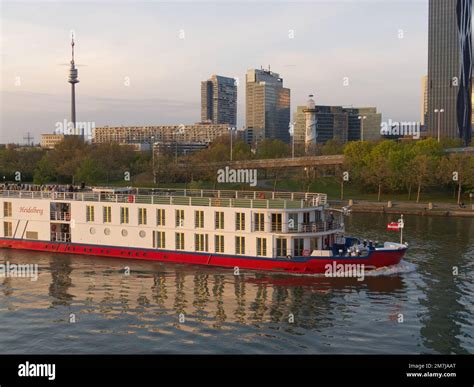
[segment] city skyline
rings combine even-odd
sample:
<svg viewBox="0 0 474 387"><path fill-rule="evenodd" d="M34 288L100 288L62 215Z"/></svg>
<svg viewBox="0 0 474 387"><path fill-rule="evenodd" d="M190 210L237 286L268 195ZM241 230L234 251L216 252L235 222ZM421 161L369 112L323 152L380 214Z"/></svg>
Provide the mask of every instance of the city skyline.
<svg viewBox="0 0 474 387"><path fill-rule="evenodd" d="M291 113L314 92L317 105L334 105L376 106L385 119L417 121L420 114L419 79L426 73L427 49L428 1L419 1L398 3L390 1L348 3L340 1L329 4L318 2L305 4L277 3L270 6L266 3L254 3L252 16L245 14L246 4L213 4L212 9L201 3L189 4L190 13L179 12L179 5L163 3L138 3L139 7L126 3L117 5L112 16L104 18L108 7L104 3L84 4L2 4L2 89L0 142L21 142L25 132L31 132L39 143L39 133L53 132L55 123L69 117L70 96L67 81L67 66L70 55L70 30L74 30L76 37L76 61L81 73L81 86L76 94L77 122L95 122L96 126L190 124L200 120L200 82L211 74L221 74L239 79L237 127L245 125L245 72L250 68L270 67L284 78L286 87L292 90ZM232 12L234 17L224 21L214 20L223 11ZM58 20L53 27L49 23L51 16ZM134 25L124 32L120 25ZM245 21L248 28L237 28ZM259 17L264 13L272 16L267 18ZM35 15L34 8L42 12Z"/></svg>

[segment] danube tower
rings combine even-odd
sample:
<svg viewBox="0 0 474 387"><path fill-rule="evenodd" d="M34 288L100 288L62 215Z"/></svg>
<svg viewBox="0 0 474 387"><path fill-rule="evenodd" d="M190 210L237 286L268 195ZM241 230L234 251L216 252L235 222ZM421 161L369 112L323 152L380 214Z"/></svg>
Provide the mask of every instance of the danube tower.
<svg viewBox="0 0 474 387"><path fill-rule="evenodd" d="M78 77L78 71L75 66L74 59L74 36L72 35L71 45L72 51L72 58L70 62L69 78L68 81L71 85L71 122L72 126L71 131L73 132L68 134L80 134L76 132L77 128L76 127L76 120L75 97L75 84L79 82Z"/></svg>

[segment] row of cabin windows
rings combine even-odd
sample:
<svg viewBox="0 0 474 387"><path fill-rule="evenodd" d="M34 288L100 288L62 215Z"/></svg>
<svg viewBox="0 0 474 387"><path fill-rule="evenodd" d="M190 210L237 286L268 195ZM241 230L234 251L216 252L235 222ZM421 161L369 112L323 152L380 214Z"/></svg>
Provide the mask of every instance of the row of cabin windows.
<svg viewBox="0 0 474 387"><path fill-rule="evenodd" d="M245 231L245 213L235 213L235 227L236 231ZM255 231L264 231L264 223L265 213L255 213ZM215 229L220 230L224 229L224 212L220 211L216 211L214 215L215 219ZM196 210L194 221L195 228L204 228L204 210ZM120 224L130 224L130 212L128 207L120 207ZM184 209L175 209L175 227L184 227ZM156 226L165 226L166 220L165 209L156 209ZM138 208L138 225L147 225L147 208ZM109 206L103 206L103 223L112 223L112 208ZM95 222L95 206L88 206L86 208L86 222ZM279 215L279 226L278 230L281 230L281 214L273 214L275 215Z"/></svg>
<svg viewBox="0 0 474 387"><path fill-rule="evenodd" d="M265 213L254 213L254 231L265 231ZM277 213L271 215L271 231L282 231L282 214ZM235 227L236 231L245 231L245 213L235 213ZM129 207L120 207L120 224L129 224L130 220ZM204 211L200 210L195 210L195 228L204 228ZM224 212L220 211L215 211L215 229L224 229ZM156 226L165 226L166 217L165 216L165 209L157 209L156 216ZM147 225L147 208L138 208L138 225ZM112 223L112 212L110 206L103 206L103 223ZM176 227L182 227L184 224L184 209L175 210ZM86 222L95 222L95 206L86 206ZM290 228L294 228L297 224L298 217L298 213L290 213L288 222ZM12 202L4 202L4 217L12 217ZM303 214L303 223L306 224L310 223L310 215L308 211Z"/></svg>
<svg viewBox="0 0 474 387"><path fill-rule="evenodd" d="M196 252L209 252L209 238L208 234L194 234L194 248ZM164 249L166 248L166 235L164 231L153 231L153 248ZM267 239L258 237L256 239L256 256L267 256ZM225 240L224 235L214 235L214 247L215 253L224 253L225 249ZM235 253L239 255L245 255L245 245L246 237L240 236L235 236ZM181 232L175 232L175 250L185 250L185 234Z"/></svg>

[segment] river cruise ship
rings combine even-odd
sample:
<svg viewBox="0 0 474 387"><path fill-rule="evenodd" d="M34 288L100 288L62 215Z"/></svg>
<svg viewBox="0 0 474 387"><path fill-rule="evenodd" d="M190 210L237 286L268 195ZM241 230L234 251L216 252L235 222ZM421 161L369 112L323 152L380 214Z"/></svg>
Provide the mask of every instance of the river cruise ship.
<svg viewBox="0 0 474 387"><path fill-rule="evenodd" d="M92 188L79 189L58 187L50 188L30 186L13 187L5 186L0 192L0 247L62 253L157 261L303 274L324 273L327 266L335 263L352 264L364 264L366 270L398 264L408 248L403 244L388 242L378 244L344 236L344 217L342 211L329 208L326 194L316 193L178 189Z"/></svg>

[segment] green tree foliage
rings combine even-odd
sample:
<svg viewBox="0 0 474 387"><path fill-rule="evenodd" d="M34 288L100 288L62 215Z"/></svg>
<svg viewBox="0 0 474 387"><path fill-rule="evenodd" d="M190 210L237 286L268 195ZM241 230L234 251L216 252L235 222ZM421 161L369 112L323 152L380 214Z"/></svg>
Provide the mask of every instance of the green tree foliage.
<svg viewBox="0 0 474 387"><path fill-rule="evenodd" d="M344 149L344 144L343 144L338 140L329 140L322 146L321 150L321 154L324 155L333 155L342 154Z"/></svg>
<svg viewBox="0 0 474 387"><path fill-rule="evenodd" d="M274 139L265 139L259 142L257 146L256 157L258 159L269 159L287 157L291 156L291 150L289 145L280 140Z"/></svg>
<svg viewBox="0 0 474 387"><path fill-rule="evenodd" d="M393 158L398 146L395 142L389 140L385 140L376 145L364 158L365 167L362 171L362 177L369 186L376 187L378 194L378 201L380 201L382 192L384 188L388 188L394 176L393 169L391 166Z"/></svg>
<svg viewBox="0 0 474 387"><path fill-rule="evenodd" d="M80 165L77 169L74 176L76 182L82 182L88 185L95 185L100 182L104 175L104 170L97 161L89 156L82 160Z"/></svg>
<svg viewBox="0 0 474 387"><path fill-rule="evenodd" d="M42 184L54 182L56 181L55 166L51 158L51 154L46 154L37 164L34 173L33 183L38 184Z"/></svg>
<svg viewBox="0 0 474 387"><path fill-rule="evenodd" d="M474 187L474 157L469 155L455 153L443 158L440 163L440 166L438 170L438 177L443 183L455 186L457 190L456 199L458 204L461 203L463 188L470 187Z"/></svg>
<svg viewBox="0 0 474 387"><path fill-rule="evenodd" d="M129 171L133 162L136 157L136 153L131 146L124 145L120 145L116 143L109 143L105 144L99 144L92 147L90 160L96 162L104 173L107 184L112 179L116 180L121 179L124 174L124 172ZM102 178L103 176L98 177Z"/></svg>
<svg viewBox="0 0 474 387"><path fill-rule="evenodd" d="M50 156L52 164L54 165L55 173L59 182L68 182L66 183L74 182L74 175L86 157L90 154L91 146L78 137L74 136L66 136L64 140L55 147Z"/></svg>
<svg viewBox="0 0 474 387"><path fill-rule="evenodd" d="M44 155L45 151L41 149L24 147L23 148L17 147L18 148L11 147L13 148L3 149L0 152L0 173L2 180L4 175L6 180L14 180L16 172L20 172L22 181L32 181L35 167Z"/></svg>

